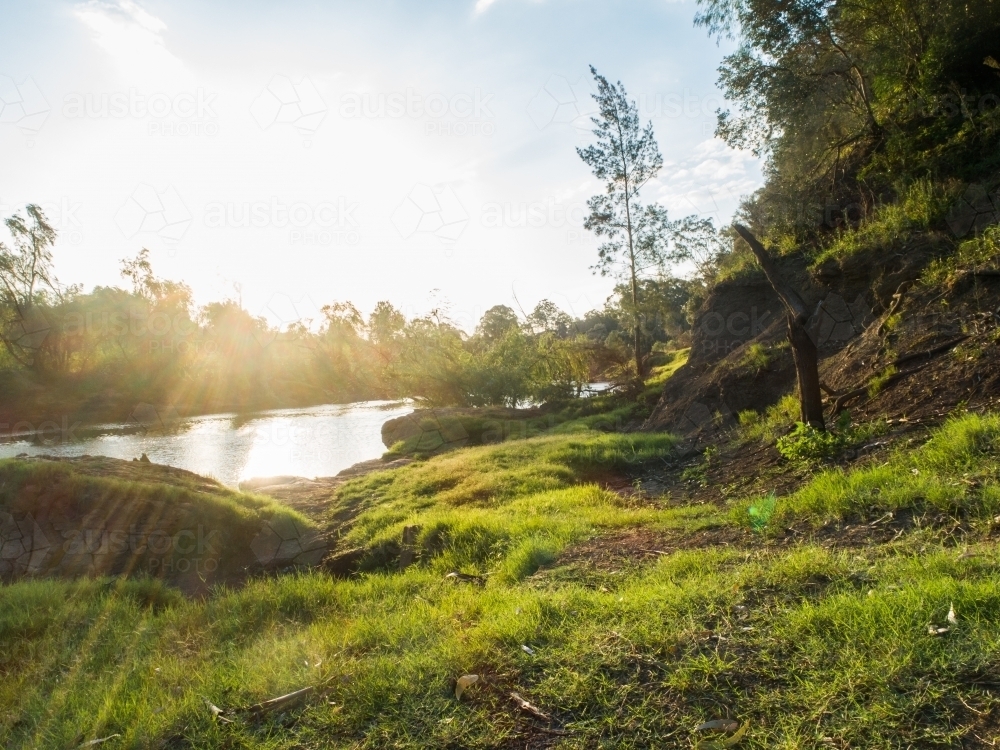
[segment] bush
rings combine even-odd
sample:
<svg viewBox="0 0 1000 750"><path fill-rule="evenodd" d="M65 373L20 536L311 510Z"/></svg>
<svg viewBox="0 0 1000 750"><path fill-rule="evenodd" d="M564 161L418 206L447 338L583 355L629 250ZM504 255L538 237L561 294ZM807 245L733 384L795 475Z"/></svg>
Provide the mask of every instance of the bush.
<svg viewBox="0 0 1000 750"><path fill-rule="evenodd" d="M777 440L776 446L780 454L791 461L806 462L821 460L829 458L840 452L844 445L843 437L829 431L820 430L799 421L791 432Z"/></svg>
<svg viewBox="0 0 1000 750"><path fill-rule="evenodd" d="M842 412L834 429L826 431L817 429L807 424L797 422L793 430L777 440L776 446L780 454L790 461L804 463L814 463L833 458L845 449L886 432L888 428L887 422L879 421L853 426L850 421L850 414L846 412Z"/></svg>

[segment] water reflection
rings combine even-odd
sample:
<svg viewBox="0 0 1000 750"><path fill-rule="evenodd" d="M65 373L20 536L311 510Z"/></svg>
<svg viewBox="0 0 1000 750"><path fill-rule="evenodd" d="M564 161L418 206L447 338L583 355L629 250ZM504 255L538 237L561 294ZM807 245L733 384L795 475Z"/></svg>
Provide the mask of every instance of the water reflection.
<svg viewBox="0 0 1000 750"><path fill-rule="evenodd" d="M386 450L381 441L381 426L385 421L411 412L413 406L406 402L371 401L344 405L327 405L296 409L274 410L250 415L216 414L181 420L167 433L156 431L122 432L119 426L109 426L106 432L70 442L55 441L41 445L25 440L0 444L0 459L18 454L72 456L87 454L133 459L145 452L151 461L181 468L212 477L231 486L245 479L262 476L291 475L311 477L330 476L355 463L380 456Z"/></svg>

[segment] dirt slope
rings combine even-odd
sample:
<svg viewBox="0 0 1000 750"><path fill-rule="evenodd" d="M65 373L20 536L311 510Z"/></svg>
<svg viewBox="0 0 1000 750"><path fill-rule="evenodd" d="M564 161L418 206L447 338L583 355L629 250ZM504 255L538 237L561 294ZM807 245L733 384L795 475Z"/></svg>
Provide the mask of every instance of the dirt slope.
<svg viewBox="0 0 1000 750"><path fill-rule="evenodd" d="M870 252L808 270L801 259L782 258L782 272L795 284L814 313L809 325L820 352L820 377L828 388L831 414L838 396L861 389L866 392L848 400L846 406L862 417L943 414L962 404L992 403L998 396L996 331L1000 310L1000 276L992 269L967 269L943 287L920 284L921 272L949 243L941 234L915 235L903 251L884 258ZM645 429L676 431L704 443L734 425L740 410L761 411L795 389L795 376L782 305L760 273L717 284L696 317L690 361L669 382Z"/></svg>

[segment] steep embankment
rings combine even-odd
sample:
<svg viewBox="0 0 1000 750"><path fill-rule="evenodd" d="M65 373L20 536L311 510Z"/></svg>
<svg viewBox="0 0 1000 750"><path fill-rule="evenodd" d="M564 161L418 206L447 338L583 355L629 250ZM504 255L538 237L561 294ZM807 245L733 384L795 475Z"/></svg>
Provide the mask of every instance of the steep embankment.
<svg viewBox="0 0 1000 750"><path fill-rule="evenodd" d="M832 411L847 406L864 418L945 415L960 404L992 407L998 395L996 332L1000 307L1000 275L994 266L952 264L946 268L934 263L954 246L944 235L929 233L910 237L896 253L876 248L808 267L803 258L782 258L781 269L814 311L809 327L820 352L820 371ZM795 374L787 338L783 307L760 272L750 271L716 285L695 318L691 358L669 383L645 428L672 430L706 443L734 424L743 410L763 411L795 388Z"/></svg>
<svg viewBox="0 0 1000 750"><path fill-rule="evenodd" d="M309 520L267 498L234 492L214 481L179 469L142 462L86 456L72 459L37 458L0 461L0 580L9 581L23 577L146 576L161 579L189 593L206 591L212 584L242 582L253 574L292 565L317 564L328 546Z"/></svg>

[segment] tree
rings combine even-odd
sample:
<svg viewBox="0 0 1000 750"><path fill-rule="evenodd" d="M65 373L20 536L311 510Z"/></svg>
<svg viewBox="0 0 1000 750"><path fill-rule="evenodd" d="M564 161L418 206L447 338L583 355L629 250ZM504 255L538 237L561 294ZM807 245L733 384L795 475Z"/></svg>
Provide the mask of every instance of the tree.
<svg viewBox="0 0 1000 750"><path fill-rule="evenodd" d="M642 378L643 370L639 308L639 278L650 268L662 269L669 263L685 259L684 248L675 244L671 252L671 238L680 226L669 222L666 210L658 205L644 206L638 202L639 190L658 174L663 162L650 122L642 128L635 102L630 102L622 84L612 85L591 66L598 90L594 97L599 109L598 114L591 118L597 143L576 151L597 178L605 181L606 193L594 196L588 202L590 213L584 223L584 227L605 240L598 249L599 258L594 270L625 280L629 285L633 312L632 331L633 354L637 376Z"/></svg>
<svg viewBox="0 0 1000 750"><path fill-rule="evenodd" d="M367 327L370 340L379 347L387 346L398 338L402 333L406 324L405 316L388 301L379 301L369 317Z"/></svg>
<svg viewBox="0 0 1000 750"><path fill-rule="evenodd" d="M57 282L53 273L51 248L56 238L56 232L46 219L40 207L30 203L26 208L27 217L16 214L6 219L5 223L13 240L13 249L0 242L0 301L3 319L0 335L7 350L16 361L25 366L41 367L41 360L36 356L51 326L39 304L48 293L57 293Z"/></svg>
<svg viewBox="0 0 1000 750"><path fill-rule="evenodd" d="M750 246L772 287L786 307L789 341L791 345L796 369L800 402L801 422L825 431L825 426L818 368L818 349L807 329L808 310L800 295L782 277L768 252L752 233L742 225L736 224L733 228Z"/></svg>
<svg viewBox="0 0 1000 750"><path fill-rule="evenodd" d="M488 344L505 336L510 330L519 328L519 321L515 312L510 307L503 305L496 305L485 311L476 328L476 335Z"/></svg>
<svg viewBox="0 0 1000 750"><path fill-rule="evenodd" d="M941 176L977 179L996 170L1000 130L995 105L1000 88L990 61L996 59L1000 5L990 0L706 0L699 0L700 11L695 21L717 36L737 39L737 50L726 56L720 69L720 85L732 106L719 112L716 134L732 146L768 156L768 182L751 206L771 231L816 229L827 203L856 202L868 206L892 193L900 180Z"/></svg>
<svg viewBox="0 0 1000 750"><path fill-rule="evenodd" d="M149 259L149 252L148 248L143 248L134 259L124 259L120 260L121 268L121 276L132 281L133 293L151 303L156 303L171 299L181 303L186 307L190 305L191 291L186 284L156 277Z"/></svg>
<svg viewBox="0 0 1000 750"><path fill-rule="evenodd" d="M551 332L561 338L568 337L573 320L570 316L549 300L543 298L526 318L526 323L533 333Z"/></svg>

